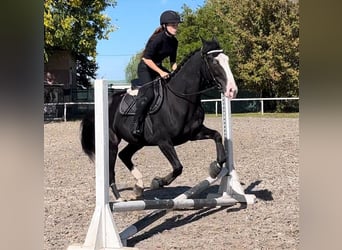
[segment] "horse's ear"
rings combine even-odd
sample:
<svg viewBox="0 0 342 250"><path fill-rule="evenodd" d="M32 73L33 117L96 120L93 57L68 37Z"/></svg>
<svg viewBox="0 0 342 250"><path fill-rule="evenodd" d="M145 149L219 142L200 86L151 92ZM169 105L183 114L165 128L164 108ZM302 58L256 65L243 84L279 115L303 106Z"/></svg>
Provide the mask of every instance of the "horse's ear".
<svg viewBox="0 0 342 250"><path fill-rule="evenodd" d="M214 42L218 42L217 37L215 36L213 36L212 39Z"/></svg>
<svg viewBox="0 0 342 250"><path fill-rule="evenodd" d="M204 52L206 45L207 41L201 36L200 37L202 44L201 52L202 56L205 54L205 50Z"/></svg>
<svg viewBox="0 0 342 250"><path fill-rule="evenodd" d="M200 37L201 41L203 45L204 45L206 41L201 35Z"/></svg>

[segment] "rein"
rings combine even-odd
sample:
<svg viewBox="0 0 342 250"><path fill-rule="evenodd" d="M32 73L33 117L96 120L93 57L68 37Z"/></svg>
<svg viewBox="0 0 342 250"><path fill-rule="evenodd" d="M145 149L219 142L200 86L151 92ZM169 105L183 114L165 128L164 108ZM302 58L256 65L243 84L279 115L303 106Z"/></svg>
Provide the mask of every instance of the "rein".
<svg viewBox="0 0 342 250"><path fill-rule="evenodd" d="M216 84L215 85L211 87L209 87L203 90L191 93L181 93L176 91L171 88L169 84L166 84L166 87L174 94L179 97L184 97L188 96L197 95L207 92L216 88L220 89L218 90L222 89L220 85L218 83L215 77L211 71L210 68L207 58L208 57L206 57L202 55L201 57L203 58L208 71L212 80L210 81L206 79L207 82L211 84L212 83ZM222 50L212 50L206 53L208 55L214 53L220 53L224 51Z"/></svg>
<svg viewBox="0 0 342 250"><path fill-rule="evenodd" d="M166 86L171 92L177 96L182 97L190 96L194 95L198 95L209 91L213 89L217 88L217 86L213 86L200 91L195 92L191 93L184 93L178 92L172 89L168 83Z"/></svg>

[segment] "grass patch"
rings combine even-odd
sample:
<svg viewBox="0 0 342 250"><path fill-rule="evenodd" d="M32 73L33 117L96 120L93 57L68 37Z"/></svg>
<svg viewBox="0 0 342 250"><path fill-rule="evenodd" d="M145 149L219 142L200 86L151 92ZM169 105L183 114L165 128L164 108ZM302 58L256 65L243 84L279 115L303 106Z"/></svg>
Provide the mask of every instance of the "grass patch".
<svg viewBox="0 0 342 250"><path fill-rule="evenodd" d="M232 114L232 117L251 117L268 118L299 118L299 113L266 113L262 114L259 112L257 113L237 113ZM207 117L214 117L217 115L213 114L206 114ZM221 117L221 114L218 114L219 117Z"/></svg>

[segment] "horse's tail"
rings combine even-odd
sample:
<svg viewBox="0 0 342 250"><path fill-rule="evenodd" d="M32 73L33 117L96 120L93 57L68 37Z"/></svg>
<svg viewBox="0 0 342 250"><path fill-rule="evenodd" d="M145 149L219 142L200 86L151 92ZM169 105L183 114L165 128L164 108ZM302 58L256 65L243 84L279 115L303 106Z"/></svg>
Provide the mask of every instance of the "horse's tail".
<svg viewBox="0 0 342 250"><path fill-rule="evenodd" d="M80 127L81 131L81 143L83 151L87 154L92 161L94 161L95 153L95 131L94 116L94 112L91 112L85 116L82 120Z"/></svg>
<svg viewBox="0 0 342 250"><path fill-rule="evenodd" d="M95 159L95 115L93 110L86 115L85 115L81 122L80 127L81 132L80 133L82 149L89 157L93 162ZM114 97L122 95L128 91L126 89L122 90L117 90L116 88L110 97L109 102L113 102L111 101L115 98Z"/></svg>

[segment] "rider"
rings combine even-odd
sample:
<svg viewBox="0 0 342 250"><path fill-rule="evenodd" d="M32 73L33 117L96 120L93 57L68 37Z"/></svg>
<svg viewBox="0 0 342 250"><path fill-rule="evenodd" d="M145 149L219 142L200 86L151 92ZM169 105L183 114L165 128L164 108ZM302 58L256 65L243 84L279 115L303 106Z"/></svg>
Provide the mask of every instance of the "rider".
<svg viewBox="0 0 342 250"><path fill-rule="evenodd" d="M133 128L132 132L134 136L141 136L143 133L143 125L145 117L152 102L154 97L153 88L150 83L159 76L165 79L169 77L169 71L162 66L162 61L169 56L171 68L174 71L177 67L176 60L178 45L178 41L175 36L177 32L178 25L181 21L178 13L171 10L167 10L162 13L160 17L160 26L155 31L149 39L142 54L142 58L138 66L138 70L137 71L140 84L145 86L139 89L136 106L137 110L133 122Z"/></svg>

